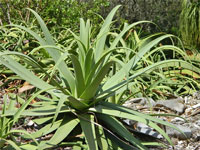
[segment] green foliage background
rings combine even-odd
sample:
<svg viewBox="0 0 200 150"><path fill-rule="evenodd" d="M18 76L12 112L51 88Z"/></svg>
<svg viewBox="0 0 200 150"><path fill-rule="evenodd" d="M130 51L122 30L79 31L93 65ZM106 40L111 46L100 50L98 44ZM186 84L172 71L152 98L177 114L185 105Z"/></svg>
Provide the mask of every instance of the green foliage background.
<svg viewBox="0 0 200 150"><path fill-rule="evenodd" d="M24 8L30 8L38 12L51 29L51 27L60 27L60 26L68 28L78 29L79 25L79 20L80 18L87 19L92 19L95 25L96 24L102 19L98 17L97 13L100 12L101 7L106 7L109 3L105 0L101 0L84 2L77 0L58 0L54 1L50 0L1 0L0 3L0 21L1 25L9 24L10 23L17 20L23 20L24 22L28 22L34 17L29 14L31 13Z"/></svg>
<svg viewBox="0 0 200 150"><path fill-rule="evenodd" d="M113 8L117 5L123 5L117 15L118 23L119 24L122 22L127 22L132 23L141 20L145 20L152 21L159 25L162 31L170 33L177 34L179 17L181 10L181 0L94 0L58 0L54 1L48 0L0 0L0 18L2 24L6 24L12 22L12 20L23 20L27 22L30 18L30 13L24 9L28 7L38 12L45 22L48 22L48 27L58 26L63 25L61 26L69 27L74 29L78 29L79 18L92 19L93 24L98 24L102 19L96 14L99 14L105 18L111 10ZM150 30L155 30L155 26L145 26Z"/></svg>
<svg viewBox="0 0 200 150"><path fill-rule="evenodd" d="M180 17L180 29L181 37L183 41L186 48L191 49L200 49L200 33L199 35L200 24L199 19L200 21L200 1L194 0L190 1L184 0L183 2L182 11Z"/></svg>
<svg viewBox="0 0 200 150"><path fill-rule="evenodd" d="M111 0L109 5L109 9L108 9L107 8L102 11L107 12L109 12L112 8L118 4L123 5L118 13L118 20L122 18L123 18L130 23L137 22L135 21L145 20L152 21L158 25L161 29L161 31L166 31L164 32L170 33L177 34L178 27L179 21L179 15L181 11L181 0ZM155 30L155 26L146 26L147 29L152 31Z"/></svg>

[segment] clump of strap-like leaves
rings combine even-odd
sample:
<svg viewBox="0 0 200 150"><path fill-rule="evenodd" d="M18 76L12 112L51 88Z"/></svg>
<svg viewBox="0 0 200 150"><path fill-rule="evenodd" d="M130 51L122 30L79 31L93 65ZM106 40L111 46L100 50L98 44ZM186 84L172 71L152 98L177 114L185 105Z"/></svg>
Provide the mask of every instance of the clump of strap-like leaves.
<svg viewBox="0 0 200 150"><path fill-rule="evenodd" d="M199 34L200 24L199 20L200 18L200 1L198 0L193 0L189 1L187 0L183 0L182 5L182 11L180 17L180 31L181 37L186 47L191 48L200 48L200 32Z"/></svg>

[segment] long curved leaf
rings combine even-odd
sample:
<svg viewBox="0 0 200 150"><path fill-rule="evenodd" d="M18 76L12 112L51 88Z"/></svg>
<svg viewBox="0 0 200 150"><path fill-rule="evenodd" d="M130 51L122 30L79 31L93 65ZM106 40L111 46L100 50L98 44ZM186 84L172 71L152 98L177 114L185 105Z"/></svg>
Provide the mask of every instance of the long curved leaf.
<svg viewBox="0 0 200 150"><path fill-rule="evenodd" d="M93 108L90 108L89 110L94 112L102 114L109 115L117 117L124 118L141 122L155 129L156 130L165 137L168 142L172 145L174 144L172 142L166 133L157 125L150 120L149 119L150 116L142 114L142 118L141 115L138 115L139 113L136 115L135 115L129 112L132 110L127 111L123 111L123 109L115 109L121 106L117 105L115 105L111 103L107 103L105 102L98 105ZM157 120L152 117L151 119L154 121L164 124L166 124L171 127L175 128L176 130L180 131L180 130L169 123L167 123L161 120ZM104 105L101 105L102 104ZM113 107L110 107L111 106Z"/></svg>
<svg viewBox="0 0 200 150"><path fill-rule="evenodd" d="M161 68L176 67L183 68L194 71L195 72L199 73L200 71L200 69L196 67L190 63L187 62L182 60L173 59L171 60L167 60L155 63L149 66L137 71L131 76L129 77L129 81L131 81L140 75L146 72L148 73L157 68ZM99 93L100 94L95 97L102 99L103 99L112 94L112 93L117 91L117 93L122 91L125 90L126 87L123 86L128 85L126 79L125 81L121 81L119 84L115 84L111 87L105 90L106 89L103 89L103 92ZM134 83L129 83L129 85L133 84ZM109 79L109 82L111 85L110 81ZM105 88L104 86L102 87ZM125 87L123 88L121 87ZM107 85L107 82L106 83Z"/></svg>
<svg viewBox="0 0 200 150"><path fill-rule="evenodd" d="M138 62L144 55L145 54L149 51L151 50L151 48L164 39L171 37L173 35L165 35L161 36L153 40L144 46L142 47L141 48L137 54L132 58L130 59L128 63L123 66L116 74L109 79L108 80L104 85L103 88L104 90L107 89L112 86L117 84L118 83L126 76L126 72L123 71L125 70L129 70L134 67L135 67L135 66Z"/></svg>
<svg viewBox="0 0 200 150"><path fill-rule="evenodd" d="M93 122L94 122L94 116L89 114L84 114L79 116L80 122L81 127L84 134L90 150L98 150L97 141L95 130L95 126Z"/></svg>
<svg viewBox="0 0 200 150"><path fill-rule="evenodd" d="M75 97L79 97L83 92L85 88L85 81L84 83L85 79L84 81L83 71L81 65L76 56L72 55L70 55L70 57L72 61L75 75L76 82L75 80L76 84L76 89L77 95L76 93Z"/></svg>
<svg viewBox="0 0 200 150"><path fill-rule="evenodd" d="M25 80L29 82L30 84L34 85L34 86L44 90L44 89L54 89L54 87L45 82L39 78L23 66L11 58L12 57L7 56L3 56L1 57L0 55L0 62L13 71ZM49 93L56 94L52 92L52 90L51 91L51 92Z"/></svg>
<svg viewBox="0 0 200 150"><path fill-rule="evenodd" d="M99 116L98 114L98 118L102 119L112 130L113 131L119 135L123 138L125 139L134 145L141 149L148 149L140 143L142 142L140 141L133 136L124 126L123 124L116 119L108 115L106 115L100 114Z"/></svg>
<svg viewBox="0 0 200 150"><path fill-rule="evenodd" d="M79 120L77 119L73 119L69 117L65 116L63 119L61 126L58 128L52 138L44 144L39 145L39 149L44 149L52 147L57 146L58 142L59 143L67 137L72 130L76 127L79 122Z"/></svg>
<svg viewBox="0 0 200 150"><path fill-rule="evenodd" d="M103 52L103 50L105 46L105 43L107 36L108 31L109 33L110 25L112 22L113 17L117 10L119 9L120 5L119 5L114 8L112 10L109 14L105 20L104 24L103 24L101 29L98 35L97 36L98 41L97 42L95 50L95 61L97 62L100 58Z"/></svg>

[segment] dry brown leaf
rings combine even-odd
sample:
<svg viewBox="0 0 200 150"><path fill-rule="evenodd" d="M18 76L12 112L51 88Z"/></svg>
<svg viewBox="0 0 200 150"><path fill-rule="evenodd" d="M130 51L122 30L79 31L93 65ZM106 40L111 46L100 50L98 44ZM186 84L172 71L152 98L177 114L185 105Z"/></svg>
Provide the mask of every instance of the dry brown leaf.
<svg viewBox="0 0 200 150"><path fill-rule="evenodd" d="M27 82L24 82L23 86L22 87L18 89L18 92L19 94L24 92L25 91L33 89L35 86L31 85Z"/></svg>

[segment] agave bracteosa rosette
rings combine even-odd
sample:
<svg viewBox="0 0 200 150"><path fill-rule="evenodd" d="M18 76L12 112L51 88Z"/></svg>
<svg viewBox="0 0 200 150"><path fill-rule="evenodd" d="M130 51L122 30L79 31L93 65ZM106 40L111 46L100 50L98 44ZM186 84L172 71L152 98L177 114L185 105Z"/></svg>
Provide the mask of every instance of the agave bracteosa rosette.
<svg viewBox="0 0 200 150"><path fill-rule="evenodd" d="M148 42L142 46L138 46L138 52L110 77L109 73L113 68L113 64L117 63L112 58L113 52L119 49L118 45L122 40L124 34L136 25L147 22L147 21L136 22L127 26L119 33L112 34L111 28L112 20L115 13L120 6L116 6L110 13L105 20L99 32L96 37L91 37L91 27L89 19L86 24L82 18L80 21L80 35L71 32L74 38L72 44L69 44L69 47L62 48L57 46L52 36L40 16L35 11L30 10L35 16L39 23L45 37L43 38L33 31L20 25L13 25L29 33L40 43L40 47L46 50L54 62L54 66L50 73L46 72L35 59L17 52L10 52L6 51L0 53L0 62L13 71L22 78L42 91L48 93L48 96L38 94L38 98L42 100L31 105L32 107L23 111L21 115L28 116L39 116L34 121L44 127L32 134L33 138L38 138L46 135L50 133L55 132L50 139L39 143L38 149L44 149L57 146L58 144L63 145L71 145L70 136L80 137L78 142L72 144L78 147L87 148L92 150L103 149L113 149L121 147L127 149L146 149L145 145L150 145L156 143L143 143L131 134L119 120L119 118L124 118L144 123L156 130L165 137L170 144L173 144L167 135L156 123L169 126L178 130L177 128L166 122L151 116L137 112L116 104L108 102L108 98L116 94L121 93L126 90L127 85L132 85L135 78L146 72L149 72L156 68L168 67L176 65L190 69L199 70L183 60L167 60L158 62L150 65L142 69L136 70L134 74L128 75L129 71L135 69L138 63L146 53L153 49L155 45L164 39L171 37L173 35L162 35ZM14 59L18 57L35 67L37 67L46 75L46 81L40 78ZM106 45L106 41L109 35L113 37L109 45ZM123 80L126 76L128 80ZM9 115L14 115L11 111Z"/></svg>

